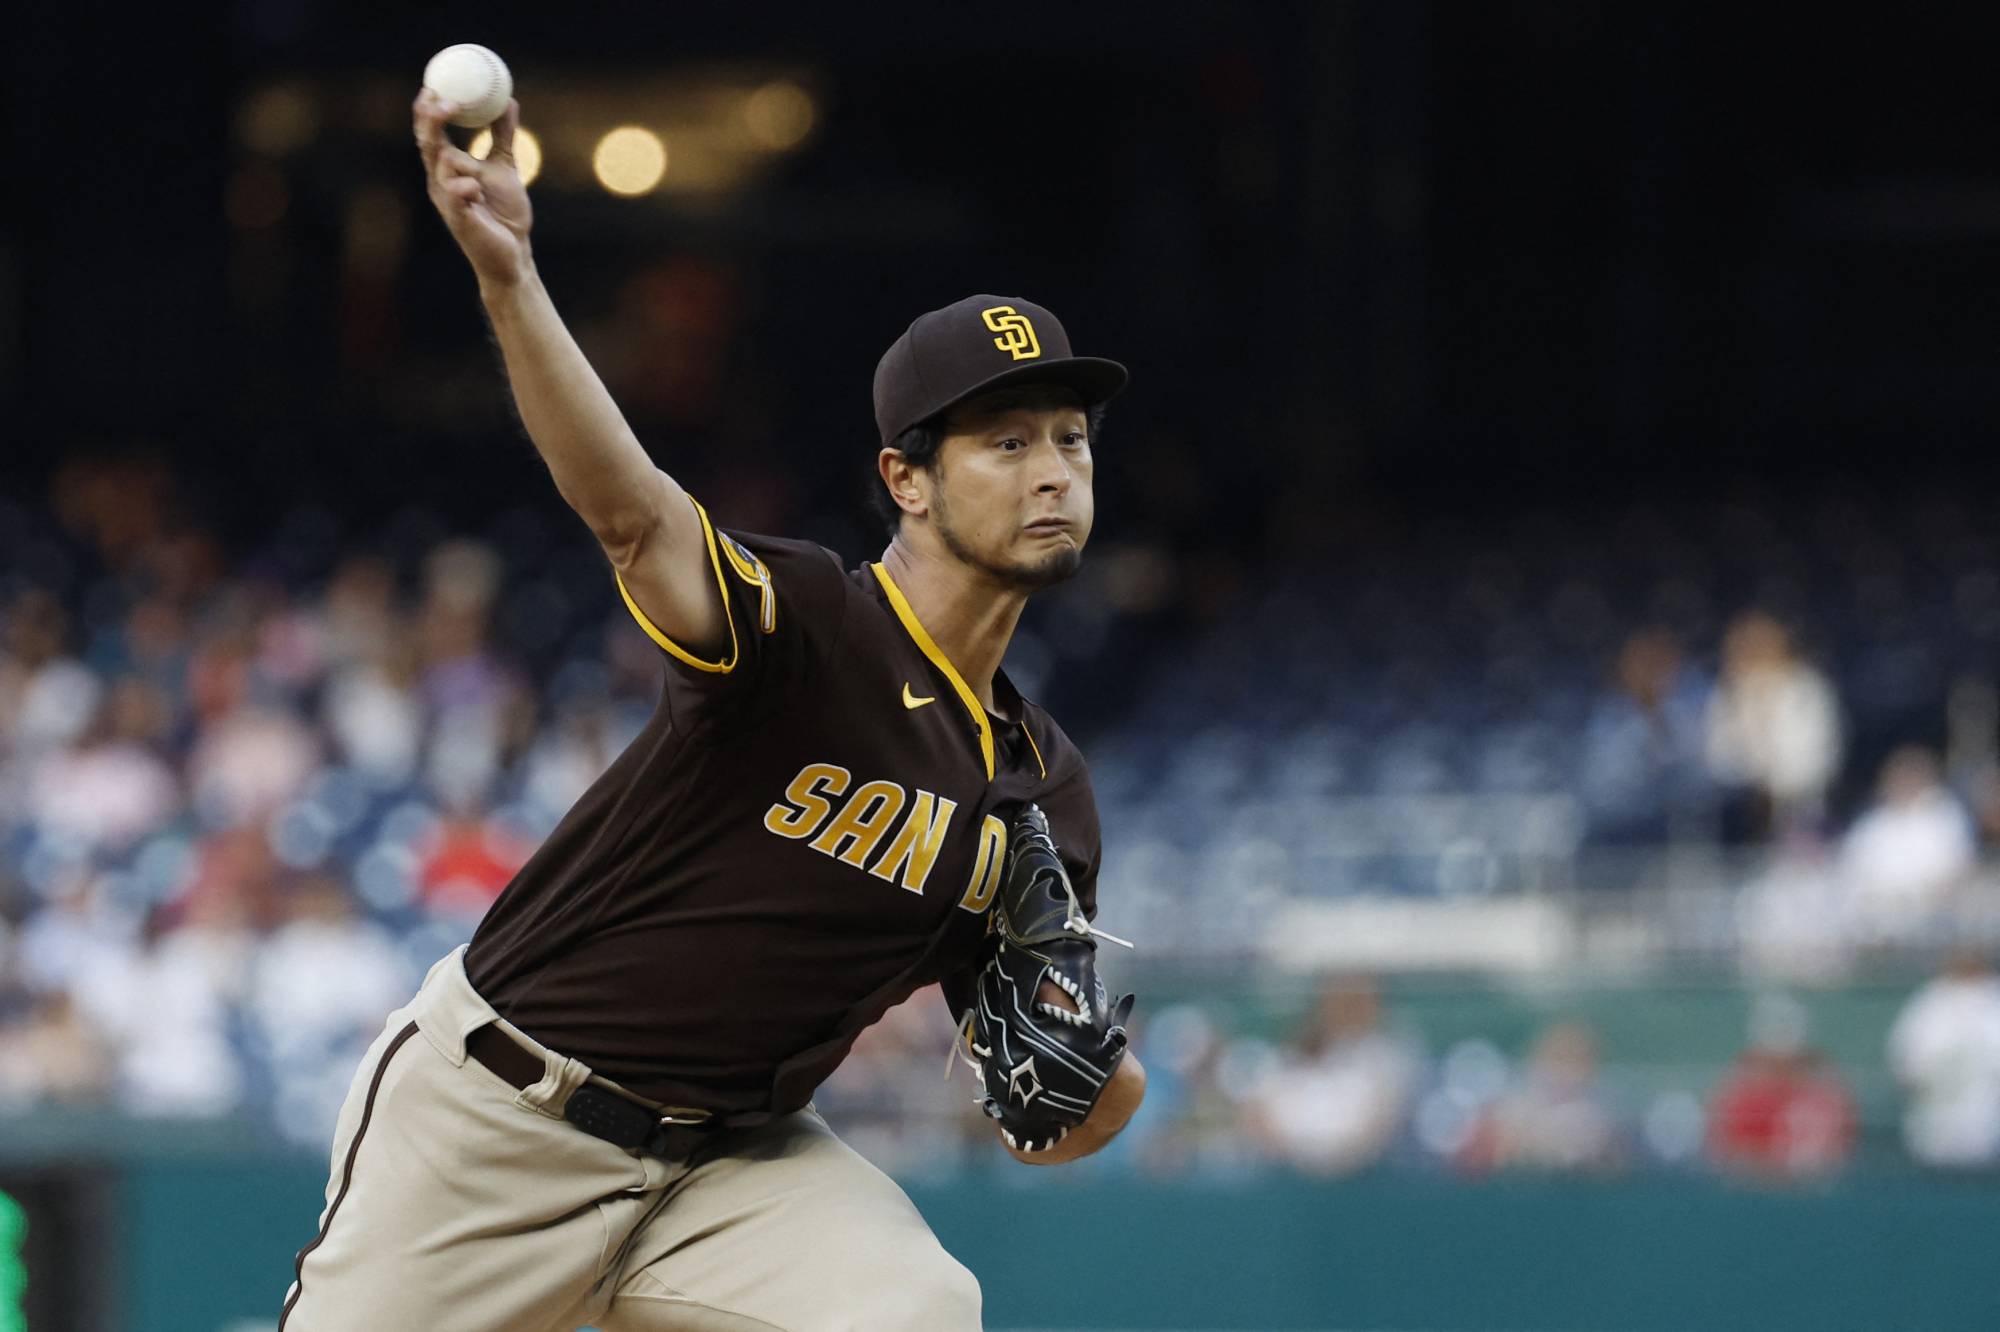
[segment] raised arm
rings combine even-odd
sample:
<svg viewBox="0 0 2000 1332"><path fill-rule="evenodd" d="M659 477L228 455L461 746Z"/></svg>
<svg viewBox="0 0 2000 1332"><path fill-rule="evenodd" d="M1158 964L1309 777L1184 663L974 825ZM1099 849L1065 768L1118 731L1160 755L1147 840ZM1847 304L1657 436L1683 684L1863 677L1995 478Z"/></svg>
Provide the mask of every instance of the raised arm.
<svg viewBox="0 0 2000 1332"><path fill-rule="evenodd" d="M484 307L501 350L520 417L563 497L596 536L634 601L658 629L691 651L711 652L725 644L727 624L696 510L680 486L650 459L558 314L535 268L530 243L532 208L511 152L520 109L513 101L493 128L493 149L484 162L450 143L444 128L453 106L424 89L413 106L415 137L427 175L429 197L474 270Z"/></svg>

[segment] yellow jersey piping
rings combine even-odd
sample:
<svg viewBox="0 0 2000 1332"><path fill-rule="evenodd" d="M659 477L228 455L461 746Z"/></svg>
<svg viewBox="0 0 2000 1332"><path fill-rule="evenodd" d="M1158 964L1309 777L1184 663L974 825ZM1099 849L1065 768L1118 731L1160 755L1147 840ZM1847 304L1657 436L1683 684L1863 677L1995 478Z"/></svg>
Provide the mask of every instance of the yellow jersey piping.
<svg viewBox="0 0 2000 1332"><path fill-rule="evenodd" d="M918 619L905 597L884 566L878 562L869 567L882 585L893 609L914 642L935 667L945 676L976 725L987 781L993 780L995 771L995 748L991 726L981 703Z"/></svg>
<svg viewBox="0 0 2000 1332"><path fill-rule="evenodd" d="M1025 721L1018 723L1035 757L1043 779L1046 779L1048 775L1045 763Z"/></svg>
<svg viewBox="0 0 2000 1332"><path fill-rule="evenodd" d="M733 670L738 660L738 640L716 536L704 507L689 496L701 522L709 558L715 573L716 584L729 630L729 656L720 662L703 661L682 648L651 622L634 600L620 575L614 569L614 577L625 605L638 624L655 643L678 660L700 671L725 674Z"/></svg>
<svg viewBox="0 0 2000 1332"><path fill-rule="evenodd" d="M771 634L775 629L775 594L768 568L752 553L740 548L738 543L724 534L718 541L721 552L744 581L760 589L760 605L759 626L762 633Z"/></svg>

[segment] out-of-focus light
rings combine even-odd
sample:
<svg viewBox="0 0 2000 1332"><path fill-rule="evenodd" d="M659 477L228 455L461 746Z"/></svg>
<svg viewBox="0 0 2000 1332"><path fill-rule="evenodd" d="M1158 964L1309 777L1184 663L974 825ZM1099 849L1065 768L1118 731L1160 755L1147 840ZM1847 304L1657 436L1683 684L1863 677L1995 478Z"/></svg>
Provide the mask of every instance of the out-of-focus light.
<svg viewBox="0 0 2000 1332"><path fill-rule="evenodd" d="M346 262L352 272L380 274L390 272L401 259L407 244L408 214L403 194L380 185L367 185L359 188L349 197L344 217L343 246Z"/></svg>
<svg viewBox="0 0 2000 1332"><path fill-rule="evenodd" d="M786 80L778 80L760 87L746 98L743 105L743 120L752 138L759 146L775 151L796 147L811 131L816 121L816 108L810 95L796 84Z"/></svg>
<svg viewBox="0 0 2000 1332"><path fill-rule="evenodd" d="M666 146L660 137L650 130L635 126L621 126L610 131L601 138L593 152L593 169L598 180L609 192L628 197L642 195L654 189L666 174L668 158Z"/></svg>
<svg viewBox="0 0 2000 1332"><path fill-rule="evenodd" d="M277 171L267 166L248 166L237 171L229 181L225 199L225 214L232 225L243 230L257 230L270 227L283 220L289 204L289 192L284 179Z"/></svg>
<svg viewBox="0 0 2000 1332"><path fill-rule="evenodd" d="M250 95L239 107L236 124L237 137L246 148L273 157L282 157L304 146L315 136L319 125L318 109L306 90L288 84L275 84L260 89Z"/></svg>
<svg viewBox="0 0 2000 1332"><path fill-rule="evenodd" d="M524 186L532 184L539 174L543 160L542 147L536 135L524 128L517 128L514 137L514 152L516 167ZM493 137L490 129L482 129L470 143L468 151L476 158L484 160L492 148Z"/></svg>

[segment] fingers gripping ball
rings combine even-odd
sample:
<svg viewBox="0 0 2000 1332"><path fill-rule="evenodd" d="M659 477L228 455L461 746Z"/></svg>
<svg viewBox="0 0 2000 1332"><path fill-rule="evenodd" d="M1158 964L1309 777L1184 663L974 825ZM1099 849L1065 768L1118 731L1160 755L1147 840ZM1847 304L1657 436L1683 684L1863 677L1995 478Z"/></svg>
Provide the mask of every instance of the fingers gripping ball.
<svg viewBox="0 0 2000 1332"><path fill-rule="evenodd" d="M1040 809L1029 803L1014 822L995 914L997 949L980 974L964 1025L966 1046L983 1083L982 1110L998 1122L1008 1145L1029 1153L1053 1147L1086 1118L1123 1057L1128 1042L1124 1024L1134 1001L1131 994L1110 1002L1095 969L1096 939L1108 938L1085 920Z"/></svg>
<svg viewBox="0 0 2000 1332"><path fill-rule="evenodd" d="M467 43L450 46L436 53L426 65L422 85L458 107L449 123L464 128L483 128L501 117L514 90L509 69L493 51L481 45Z"/></svg>

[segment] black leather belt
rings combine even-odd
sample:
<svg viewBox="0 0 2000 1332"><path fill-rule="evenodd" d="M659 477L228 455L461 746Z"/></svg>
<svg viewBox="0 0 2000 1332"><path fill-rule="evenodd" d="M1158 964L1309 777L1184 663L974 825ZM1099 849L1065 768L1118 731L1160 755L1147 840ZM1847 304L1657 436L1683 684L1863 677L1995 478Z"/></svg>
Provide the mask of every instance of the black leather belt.
<svg viewBox="0 0 2000 1332"><path fill-rule="evenodd" d="M591 1083L573 1089L564 1107L563 1118L580 1129L623 1148L636 1149L676 1164L688 1160L721 1124L703 1111L668 1114ZM543 1080L544 1066L540 1057L518 1044L494 1023L477 1028L466 1039L466 1053L517 1090L524 1090Z"/></svg>

